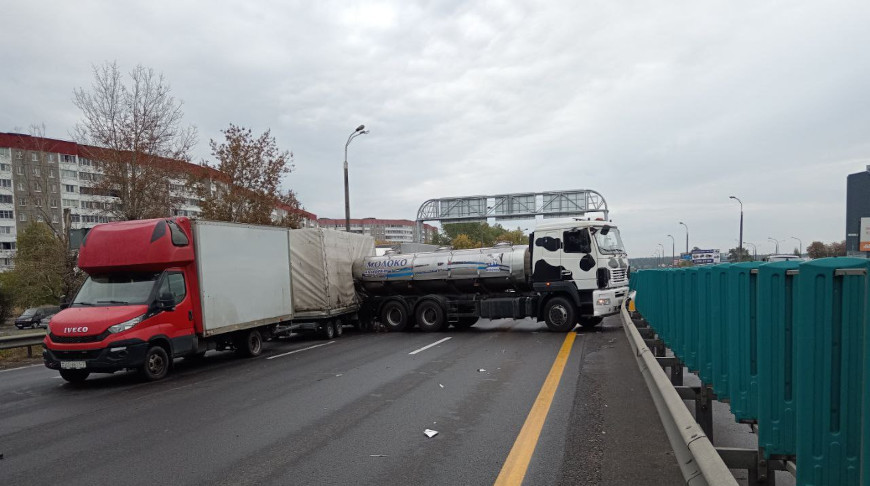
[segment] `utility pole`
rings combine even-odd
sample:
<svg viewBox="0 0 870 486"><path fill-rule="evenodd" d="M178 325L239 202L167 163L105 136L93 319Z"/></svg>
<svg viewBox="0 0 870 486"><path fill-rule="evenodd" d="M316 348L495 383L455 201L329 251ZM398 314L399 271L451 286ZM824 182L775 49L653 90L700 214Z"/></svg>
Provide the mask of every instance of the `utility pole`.
<svg viewBox="0 0 870 486"><path fill-rule="evenodd" d="M365 125L360 125L349 136L345 146L344 157L344 163L343 167L344 171L344 181L345 203L345 208L346 232L350 233L349 189L348 166L347 157L348 147L352 140L358 136L369 133L369 132L365 130Z"/></svg>
<svg viewBox="0 0 870 486"><path fill-rule="evenodd" d="M686 253L689 253L689 231L687 225L683 222L679 222L679 224L684 226L686 230Z"/></svg>
<svg viewBox="0 0 870 486"><path fill-rule="evenodd" d="M728 197L734 199L740 204L740 216L739 237L739 241L738 258L742 258L743 244L743 208L742 201L734 195Z"/></svg>

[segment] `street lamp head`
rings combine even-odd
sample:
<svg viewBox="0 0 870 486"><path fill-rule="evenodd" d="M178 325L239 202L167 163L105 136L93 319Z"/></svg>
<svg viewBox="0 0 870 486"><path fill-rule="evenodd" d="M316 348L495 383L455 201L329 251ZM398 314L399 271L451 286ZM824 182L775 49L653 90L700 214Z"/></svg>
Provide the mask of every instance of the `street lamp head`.
<svg viewBox="0 0 870 486"><path fill-rule="evenodd" d="M728 197L731 199L738 199L734 196L732 195Z"/></svg>
<svg viewBox="0 0 870 486"><path fill-rule="evenodd" d="M361 125L357 127L355 131L358 132L360 132L364 130L365 128L365 126L363 125Z"/></svg>

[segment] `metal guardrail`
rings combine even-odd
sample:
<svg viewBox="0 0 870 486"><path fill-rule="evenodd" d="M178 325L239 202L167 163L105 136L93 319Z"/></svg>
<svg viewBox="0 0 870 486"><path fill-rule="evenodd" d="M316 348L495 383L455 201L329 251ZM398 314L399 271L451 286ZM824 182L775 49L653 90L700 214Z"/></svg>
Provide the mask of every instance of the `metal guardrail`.
<svg viewBox="0 0 870 486"><path fill-rule="evenodd" d="M636 328L625 306L621 310L623 326L643 376L646 382L682 472L686 486L737 486L737 482L714 447L683 402L677 391Z"/></svg>
<svg viewBox="0 0 870 486"><path fill-rule="evenodd" d="M0 337L0 350L13 349L23 347L28 347L28 357L32 356L32 346L37 346L41 345L45 337L45 332L40 333L34 333L12 336Z"/></svg>

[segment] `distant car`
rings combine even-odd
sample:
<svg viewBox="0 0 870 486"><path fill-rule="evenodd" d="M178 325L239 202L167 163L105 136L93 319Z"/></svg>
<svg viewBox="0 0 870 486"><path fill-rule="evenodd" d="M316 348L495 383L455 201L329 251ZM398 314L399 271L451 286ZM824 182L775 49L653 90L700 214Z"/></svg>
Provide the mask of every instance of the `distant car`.
<svg viewBox="0 0 870 486"><path fill-rule="evenodd" d="M18 329L31 328L41 327L42 319L49 318L60 311L59 306L41 306L26 309L19 317L15 319L15 325Z"/></svg>
<svg viewBox="0 0 870 486"><path fill-rule="evenodd" d="M40 322L39 327L46 329L48 329L49 324L51 319L54 315L54 313L43 318Z"/></svg>

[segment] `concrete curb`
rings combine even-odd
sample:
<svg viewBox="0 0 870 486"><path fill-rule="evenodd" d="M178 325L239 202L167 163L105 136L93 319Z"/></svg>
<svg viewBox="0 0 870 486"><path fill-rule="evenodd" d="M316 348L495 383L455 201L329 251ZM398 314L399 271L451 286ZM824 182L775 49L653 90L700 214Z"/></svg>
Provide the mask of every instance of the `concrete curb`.
<svg viewBox="0 0 870 486"><path fill-rule="evenodd" d="M686 485L695 486L734 486L738 484L734 477L685 405L663 370L637 330L624 304L621 311L623 327L645 381L650 392L682 472Z"/></svg>

